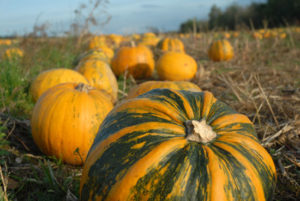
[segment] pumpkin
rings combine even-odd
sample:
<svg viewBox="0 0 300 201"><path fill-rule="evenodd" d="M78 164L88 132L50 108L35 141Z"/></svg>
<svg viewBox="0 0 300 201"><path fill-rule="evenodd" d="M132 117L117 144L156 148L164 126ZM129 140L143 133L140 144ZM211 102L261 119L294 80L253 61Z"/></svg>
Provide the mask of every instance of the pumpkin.
<svg viewBox="0 0 300 201"><path fill-rule="evenodd" d="M145 33L141 39L139 43L141 45L149 46L152 47L152 46L155 47L158 43L160 40L154 33L148 32L149 33Z"/></svg>
<svg viewBox="0 0 300 201"><path fill-rule="evenodd" d="M226 32L225 31L224 36L227 40L228 39L231 37L231 34Z"/></svg>
<svg viewBox="0 0 300 201"><path fill-rule="evenodd" d="M113 58L114 54L114 50L111 48L107 46L106 40L104 36L96 36L92 38L89 43L88 49L94 51L102 51L109 60Z"/></svg>
<svg viewBox="0 0 300 201"><path fill-rule="evenodd" d="M212 59L214 61L226 61L232 59L234 55L233 47L231 45L228 40L219 40L212 42L212 43L210 47L209 46L208 54L211 60Z"/></svg>
<svg viewBox="0 0 300 201"><path fill-rule="evenodd" d="M195 75L197 71L197 64L195 60L190 56L184 53L180 52L167 52L161 56L157 62L156 67L157 73L160 79L164 80L179 81L189 80L193 78Z"/></svg>
<svg viewBox="0 0 300 201"><path fill-rule="evenodd" d="M110 62L111 59L108 56L102 49L94 49L90 50L81 54L77 57L73 63L76 67L80 62L82 62L89 60L98 59L102 60L106 62Z"/></svg>
<svg viewBox="0 0 300 201"><path fill-rule="evenodd" d="M144 33L143 36L143 37L147 38L151 38L152 36L152 38L156 37L156 34L151 32L146 32L148 33Z"/></svg>
<svg viewBox="0 0 300 201"><path fill-rule="evenodd" d="M271 32L268 30L263 33L263 38L270 38L271 36Z"/></svg>
<svg viewBox="0 0 300 201"><path fill-rule="evenodd" d="M12 44L12 40L8 39L0 39L0 45L7 45L8 46Z"/></svg>
<svg viewBox="0 0 300 201"><path fill-rule="evenodd" d="M3 56L3 59L7 59L9 60L17 58L20 58L24 56L24 52L19 48L8 48L10 49L6 49Z"/></svg>
<svg viewBox="0 0 300 201"><path fill-rule="evenodd" d="M154 37L156 38L145 37L144 39L143 37L139 43L139 45L142 45L151 47L155 47L158 43L160 40L161 39Z"/></svg>
<svg viewBox="0 0 300 201"><path fill-rule="evenodd" d="M88 84L88 82L86 78L78 72L70 69L62 68L58 68L56 69L51 69L43 72L38 75L32 83L30 89L30 93L33 98L34 101L37 101L40 96L46 91L50 88L62 83L74 82L75 83L81 83Z"/></svg>
<svg viewBox="0 0 300 201"><path fill-rule="evenodd" d="M148 82L144 82L130 90L128 94L127 98L134 98L153 89L160 88L167 88L179 90L186 90L197 91L201 91L201 89L195 84L191 82L185 81L146 81Z"/></svg>
<svg viewBox="0 0 300 201"><path fill-rule="evenodd" d="M114 53L113 49L110 48L106 46L99 46L99 48L98 49L104 52L104 53L107 57L110 61L113 57L114 55Z"/></svg>
<svg viewBox="0 0 300 201"><path fill-rule="evenodd" d="M132 33L131 38L136 41L140 39L141 37L141 35L137 34L133 34Z"/></svg>
<svg viewBox="0 0 300 201"><path fill-rule="evenodd" d="M218 100L209 92L180 91L169 89L154 89L133 99L126 101L114 108L104 120L93 143L84 166L80 183L80 190L81 200L169 200L211 200L215 201L238 200L255 200L260 201L271 200L276 181L276 171L272 158L260 144L257 138L252 122L244 115L238 113L225 104Z"/></svg>
<svg viewBox="0 0 300 201"><path fill-rule="evenodd" d="M65 84L58 85L50 89L39 99L34 108L31 121L32 135L35 142L42 152L50 156L54 156L69 164L80 165L85 161L86 156L101 123L113 106L108 96L100 91L83 84L69 83L63 83Z"/></svg>
<svg viewBox="0 0 300 201"><path fill-rule="evenodd" d="M179 35L180 38L185 38L185 34L181 33Z"/></svg>
<svg viewBox="0 0 300 201"><path fill-rule="evenodd" d="M240 33L238 32L233 32L233 37L237 38L238 36L239 38Z"/></svg>
<svg viewBox="0 0 300 201"><path fill-rule="evenodd" d="M91 38L88 45L88 49L97 49L101 46L106 46L106 40L104 36L95 36Z"/></svg>
<svg viewBox="0 0 300 201"><path fill-rule="evenodd" d="M90 85L98 89L106 91L111 97L113 103L117 101L118 91L118 84L115 76L110 67L105 61L98 59L89 59L91 60L86 60L79 63L79 64L76 68L76 70L84 76L88 81Z"/></svg>
<svg viewBox="0 0 300 201"><path fill-rule="evenodd" d="M262 39L263 37L261 33L259 32L253 32L252 36L254 37L252 38L258 39Z"/></svg>
<svg viewBox="0 0 300 201"><path fill-rule="evenodd" d="M286 33L280 33L279 36L279 38L283 39L286 38L287 34L286 36Z"/></svg>
<svg viewBox="0 0 300 201"><path fill-rule="evenodd" d="M151 77L154 70L154 61L152 51L145 46L139 45L135 47L121 47L114 57L111 62L112 69L116 76L119 76L125 73L126 71L136 79L142 79Z"/></svg>
<svg viewBox="0 0 300 201"><path fill-rule="evenodd" d="M109 34L111 35L107 35L106 39L107 39L109 46L109 47L113 47L114 49L118 48L123 40L123 36L121 35L113 34Z"/></svg>
<svg viewBox="0 0 300 201"><path fill-rule="evenodd" d="M193 36L198 39L202 38L202 35L199 33L197 33Z"/></svg>
<svg viewBox="0 0 300 201"><path fill-rule="evenodd" d="M184 45L181 40L174 38L175 39L170 38L166 38L162 40L157 44L157 48L163 51L172 51L185 52L184 49Z"/></svg>

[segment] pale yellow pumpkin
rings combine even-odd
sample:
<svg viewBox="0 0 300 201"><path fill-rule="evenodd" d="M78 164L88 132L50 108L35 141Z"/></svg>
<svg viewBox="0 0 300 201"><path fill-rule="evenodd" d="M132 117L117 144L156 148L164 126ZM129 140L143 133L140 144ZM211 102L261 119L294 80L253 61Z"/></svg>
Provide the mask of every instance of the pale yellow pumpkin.
<svg viewBox="0 0 300 201"><path fill-rule="evenodd" d="M22 51L20 48L8 48L10 49L6 49L3 55L3 59L7 59L9 60L17 58L22 58L24 55L23 49Z"/></svg>
<svg viewBox="0 0 300 201"><path fill-rule="evenodd" d="M113 103L117 101L118 91L118 84L116 78L109 65L105 61L98 59L90 59L80 62L79 64L76 68L78 72L82 74L89 82L90 85L98 89L106 91L111 97Z"/></svg>
<svg viewBox="0 0 300 201"><path fill-rule="evenodd" d="M157 44L157 48L163 51L170 51L185 52L184 47L184 45L181 40L174 38L166 38L162 40Z"/></svg>

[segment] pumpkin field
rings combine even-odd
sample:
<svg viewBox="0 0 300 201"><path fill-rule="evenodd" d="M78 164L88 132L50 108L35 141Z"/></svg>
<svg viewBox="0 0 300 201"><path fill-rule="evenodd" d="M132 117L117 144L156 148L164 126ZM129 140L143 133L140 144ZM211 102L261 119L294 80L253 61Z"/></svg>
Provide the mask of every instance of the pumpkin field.
<svg viewBox="0 0 300 201"><path fill-rule="evenodd" d="M24 37L0 39L0 201L107 200L252 200L297 201L300 197L300 27L288 26L283 28L231 31L217 31L186 33L149 33L127 35L107 34L96 35L88 34L82 38L72 37Z"/></svg>

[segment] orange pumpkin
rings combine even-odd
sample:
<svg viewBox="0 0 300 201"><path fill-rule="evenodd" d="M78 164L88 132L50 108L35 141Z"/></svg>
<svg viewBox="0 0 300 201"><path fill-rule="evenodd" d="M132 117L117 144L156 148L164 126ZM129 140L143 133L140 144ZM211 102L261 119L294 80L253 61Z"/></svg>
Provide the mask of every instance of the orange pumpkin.
<svg viewBox="0 0 300 201"><path fill-rule="evenodd" d="M254 37L252 38L258 39L262 39L263 37L261 33L259 32L253 32L252 36Z"/></svg>
<svg viewBox="0 0 300 201"><path fill-rule="evenodd" d="M78 72L70 69L60 68L56 69L53 69L45 71L39 74L31 84L30 93L33 98L34 101L37 101L40 96L46 91L50 88L62 83L74 82L75 83L81 83L88 84L88 82L86 78Z"/></svg>
<svg viewBox="0 0 300 201"><path fill-rule="evenodd" d="M118 76L124 74L126 71L136 79L142 79L151 77L154 70L154 62L153 55L150 49L149 49L145 46L139 45L135 47L123 47L119 49L119 50L113 59L112 58L111 64L113 72Z"/></svg>
<svg viewBox="0 0 300 201"><path fill-rule="evenodd" d="M264 31L263 37L266 38L270 38L271 36L271 32L270 31L266 31L265 33Z"/></svg>
<svg viewBox="0 0 300 201"><path fill-rule="evenodd" d="M166 88L178 90L183 90L198 91L198 92L202 90L195 84L191 82L185 81L146 81L148 82L144 82L132 89L130 91L128 94L127 99L134 98L149 91L153 89L160 88Z"/></svg>
<svg viewBox="0 0 300 201"><path fill-rule="evenodd" d="M115 76L112 71L110 67L105 61L98 59L89 59L91 60L86 60L79 63L79 64L76 68L76 70L80 73L88 80L90 85L98 89L106 91L111 97L112 98L112 102L116 102L117 101L118 89L118 84Z"/></svg>
<svg viewBox="0 0 300 201"><path fill-rule="evenodd" d="M3 59L7 59L9 60L17 58L20 58L24 56L24 52L19 48L10 48L6 50L5 51L3 57Z"/></svg>
<svg viewBox="0 0 300 201"><path fill-rule="evenodd" d="M229 39L231 36L231 34L226 32L225 31L224 36L225 38Z"/></svg>
<svg viewBox="0 0 300 201"><path fill-rule="evenodd" d="M157 63L156 67L159 78L163 80L180 81L188 80L192 79L195 75L197 71L197 64L195 60L190 56L184 53L180 52L166 52L165 54L160 57Z"/></svg>
<svg viewBox="0 0 300 201"><path fill-rule="evenodd" d="M83 84L67 83L58 85L50 89L39 99L34 108L31 121L32 135L35 142L42 152L49 156L54 156L63 160L64 162L75 165L81 165L85 161L88 151L92 144L95 136L101 123L113 106L108 96L100 91Z"/></svg>
<svg viewBox="0 0 300 201"><path fill-rule="evenodd" d="M286 33L281 33L280 32L279 37L282 39L286 38L287 34L286 36Z"/></svg>
<svg viewBox="0 0 300 201"><path fill-rule="evenodd" d="M226 61L232 59L234 55L233 47L231 45L228 40L216 40L218 41L214 41L209 48L208 53L209 57L214 61Z"/></svg>
<svg viewBox="0 0 300 201"><path fill-rule="evenodd" d="M157 48L163 51L172 51L185 52L184 47L184 45L181 40L174 38L175 39L170 38L166 38L162 40L158 43Z"/></svg>
<svg viewBox="0 0 300 201"><path fill-rule="evenodd" d="M239 38L240 33L238 32L233 32L233 37L237 38L238 36Z"/></svg>

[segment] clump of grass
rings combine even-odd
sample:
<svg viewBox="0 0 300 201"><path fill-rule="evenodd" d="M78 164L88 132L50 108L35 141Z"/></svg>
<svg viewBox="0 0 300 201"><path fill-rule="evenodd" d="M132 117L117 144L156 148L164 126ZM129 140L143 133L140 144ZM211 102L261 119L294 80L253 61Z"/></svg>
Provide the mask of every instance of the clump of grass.
<svg viewBox="0 0 300 201"><path fill-rule="evenodd" d="M6 132L7 134L6 122L3 122L1 119L0 122L0 165L3 165L5 161L3 156L7 155L9 152L6 150L9 146L9 141L7 140L7 136Z"/></svg>
<svg viewBox="0 0 300 201"><path fill-rule="evenodd" d="M31 99L28 93L29 84L30 84L28 77L24 71L20 59L15 58L11 60L4 60L0 61L0 96L1 112L8 113L15 116L23 116L27 117L30 113L33 106Z"/></svg>

